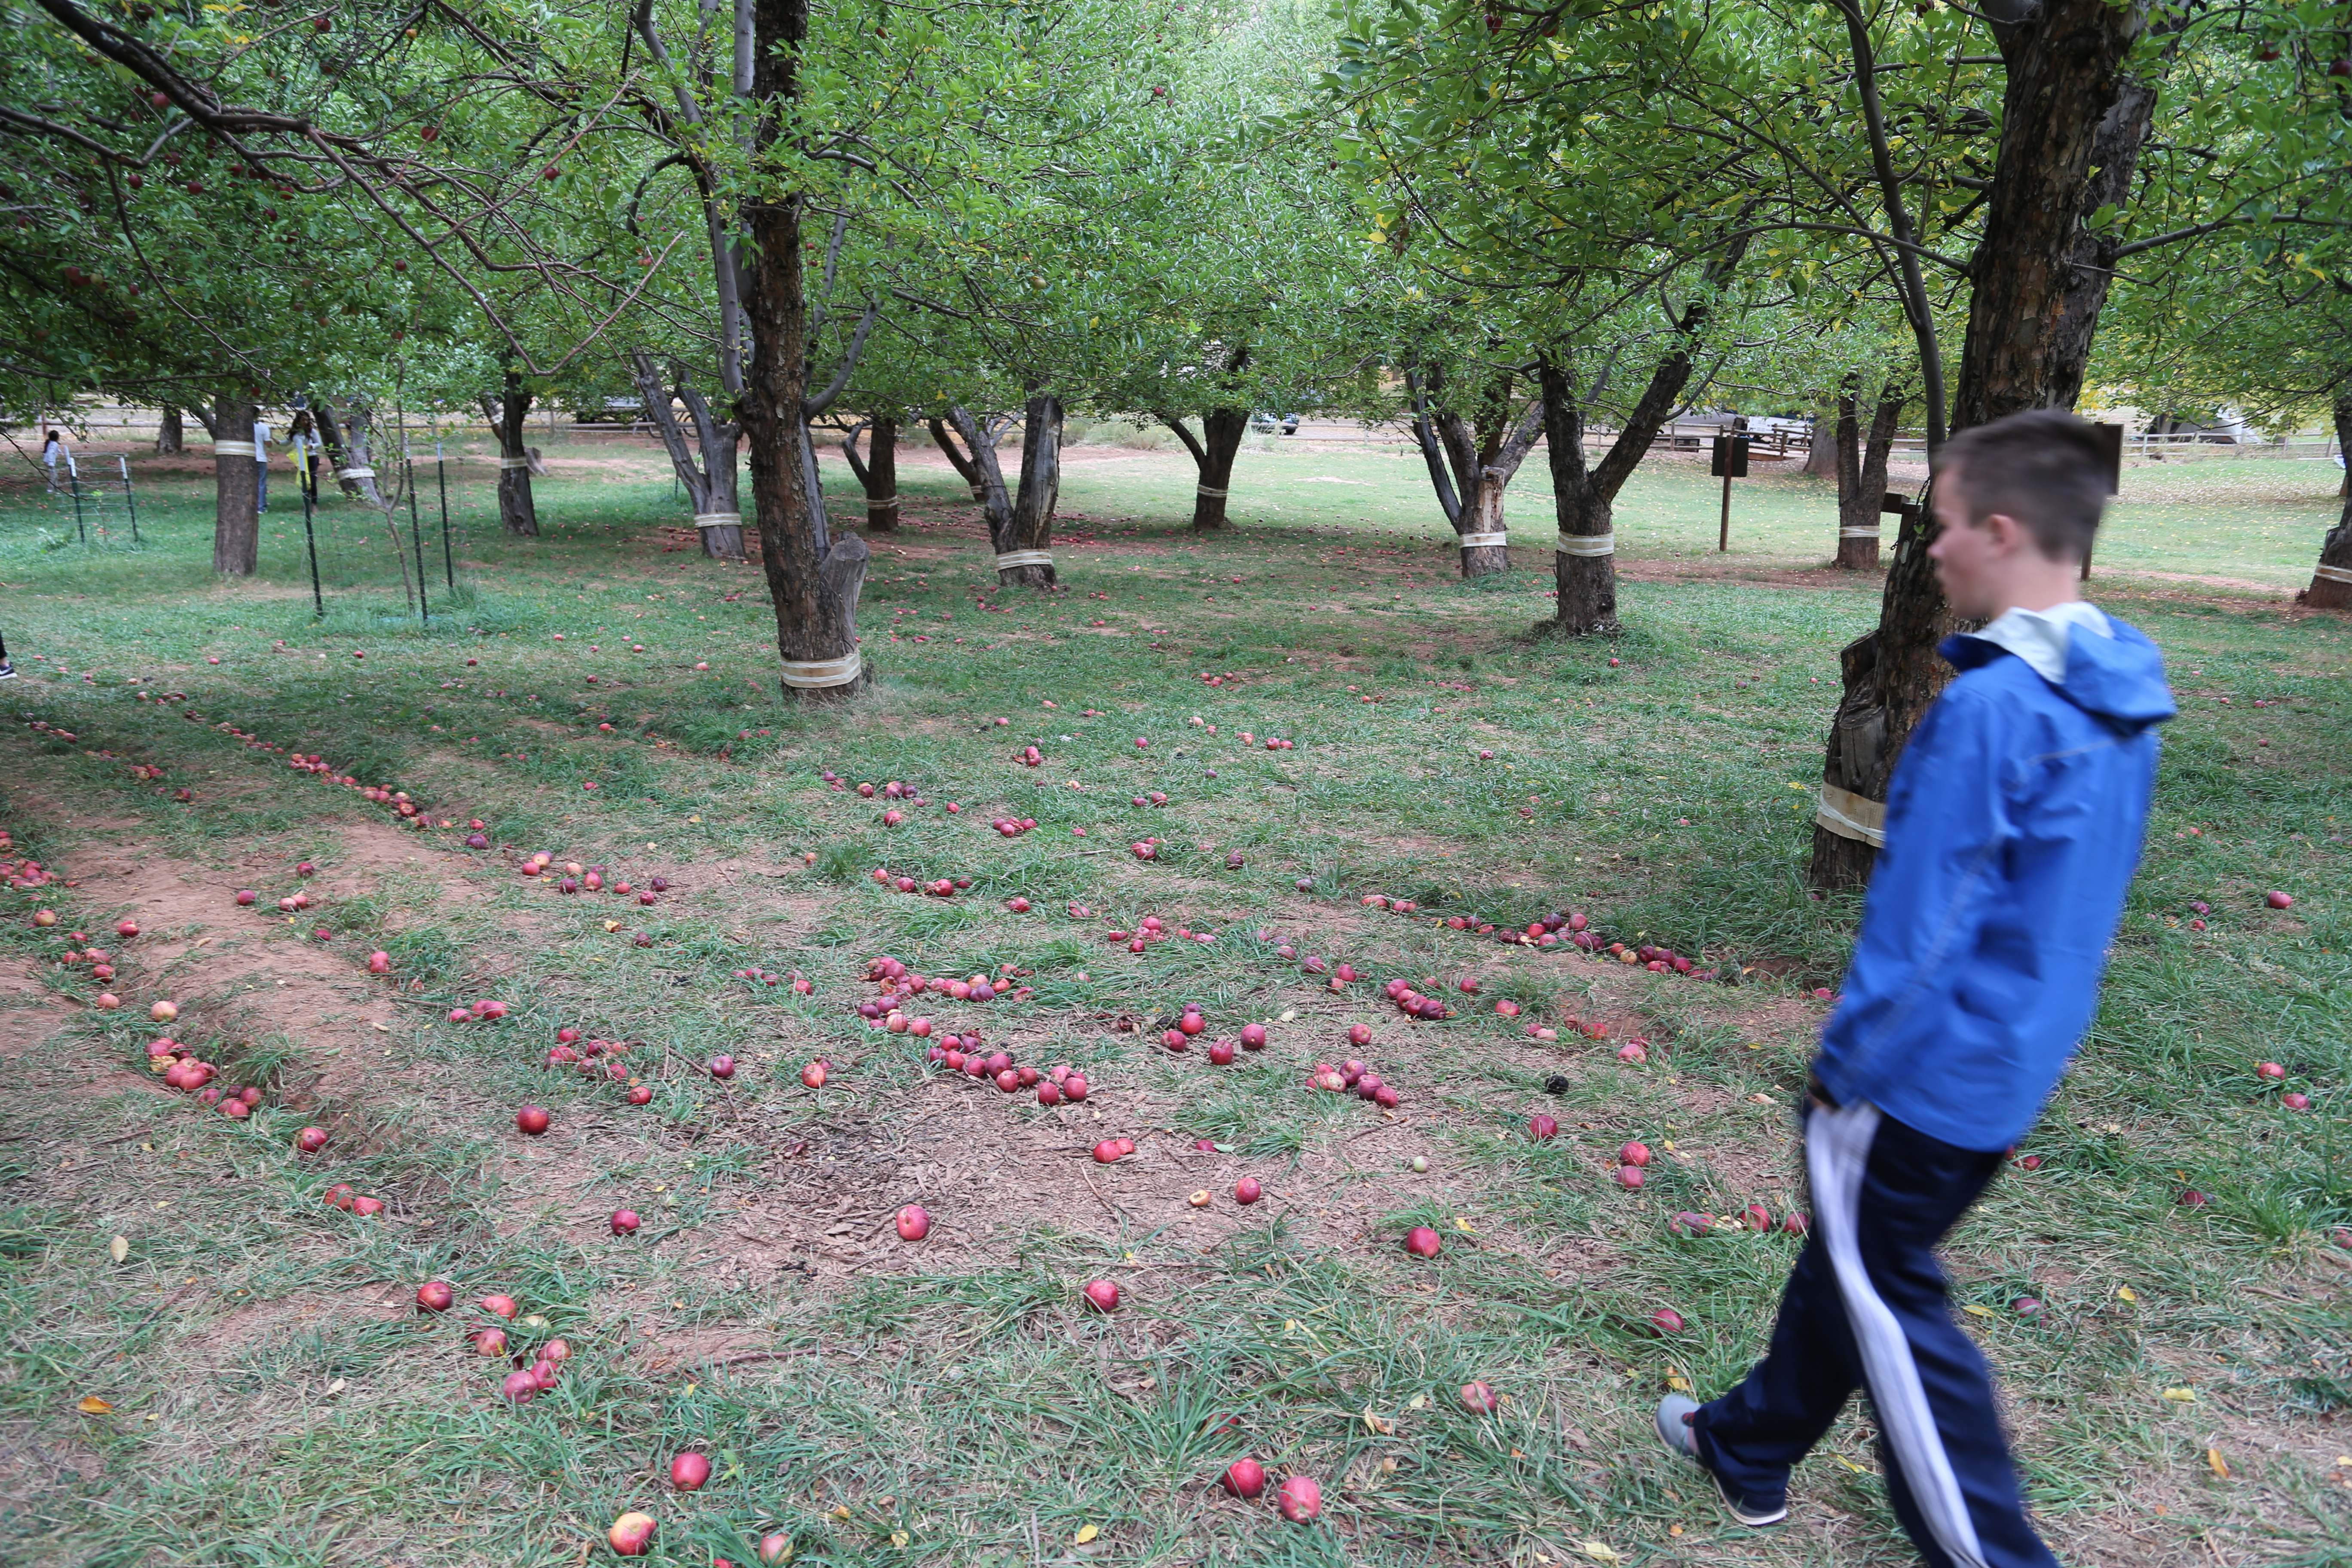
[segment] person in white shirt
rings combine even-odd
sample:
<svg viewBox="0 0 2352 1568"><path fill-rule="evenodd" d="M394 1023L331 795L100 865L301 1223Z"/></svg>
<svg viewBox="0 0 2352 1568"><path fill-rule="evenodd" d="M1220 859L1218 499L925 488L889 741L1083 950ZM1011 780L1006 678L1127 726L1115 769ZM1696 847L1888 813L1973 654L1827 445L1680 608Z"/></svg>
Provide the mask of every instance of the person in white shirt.
<svg viewBox="0 0 2352 1568"><path fill-rule="evenodd" d="M289 424L289 445L299 489L315 500L317 495L315 474L321 448L314 416L309 409L297 409Z"/></svg>
<svg viewBox="0 0 2352 1568"><path fill-rule="evenodd" d="M58 468L61 461L65 463L70 474L72 467L68 442L64 431L54 427L46 428L43 447L43 460L47 468L49 488L53 490L57 488Z"/></svg>
<svg viewBox="0 0 2352 1568"><path fill-rule="evenodd" d="M265 419L257 416L253 427L253 440L257 468L257 510L268 510L268 462L267 447L272 437L271 426Z"/></svg>

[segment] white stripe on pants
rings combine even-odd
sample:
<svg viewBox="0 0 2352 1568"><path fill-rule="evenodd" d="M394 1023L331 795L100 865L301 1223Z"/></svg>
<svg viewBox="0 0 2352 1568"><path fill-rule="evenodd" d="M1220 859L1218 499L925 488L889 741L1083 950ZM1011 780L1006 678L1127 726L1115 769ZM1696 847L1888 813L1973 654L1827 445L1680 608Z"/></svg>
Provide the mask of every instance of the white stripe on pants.
<svg viewBox="0 0 2352 1568"><path fill-rule="evenodd" d="M1902 1324L1873 1287L1858 1246L1858 1202L1865 1167L1881 1117L1876 1108L1864 1102L1832 1111L1817 1107L1809 1115L1806 1142L1808 1166L1822 1236L1831 1258L1873 1402L1911 1496L1937 1542L1962 1568L1986 1568L1986 1563Z"/></svg>

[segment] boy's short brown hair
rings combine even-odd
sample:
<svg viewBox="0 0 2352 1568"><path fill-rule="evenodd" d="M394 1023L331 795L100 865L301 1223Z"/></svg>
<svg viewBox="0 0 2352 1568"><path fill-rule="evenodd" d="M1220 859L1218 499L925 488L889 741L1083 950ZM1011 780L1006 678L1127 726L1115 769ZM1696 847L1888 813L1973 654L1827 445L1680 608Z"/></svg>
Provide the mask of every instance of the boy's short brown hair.
<svg viewBox="0 0 2352 1568"><path fill-rule="evenodd" d="M2056 561L2086 559L2110 489L2112 458L2094 426L2068 411L2050 408L2026 411L1958 432L1943 445L1933 464L1937 481L1956 487L1972 524L2003 513L2023 524L2044 556Z"/></svg>

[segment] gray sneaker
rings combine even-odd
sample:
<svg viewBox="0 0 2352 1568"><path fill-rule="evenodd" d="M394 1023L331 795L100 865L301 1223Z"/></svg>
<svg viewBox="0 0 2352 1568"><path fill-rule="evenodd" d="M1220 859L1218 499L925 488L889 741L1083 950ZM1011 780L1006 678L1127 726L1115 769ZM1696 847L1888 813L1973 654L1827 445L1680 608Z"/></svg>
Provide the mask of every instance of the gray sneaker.
<svg viewBox="0 0 2352 1568"><path fill-rule="evenodd" d="M17 673L14 668L12 663L5 659L0 659L0 680L14 679L17 678Z"/></svg>
<svg viewBox="0 0 2352 1568"><path fill-rule="evenodd" d="M1784 1521L1790 1512L1783 1499L1756 1499L1738 1496L1700 1458L1690 1422L1699 1405L1683 1394L1671 1394L1662 1399L1655 1415L1656 1430L1663 1443L1673 1452L1708 1473L1729 1512L1742 1525L1757 1529Z"/></svg>

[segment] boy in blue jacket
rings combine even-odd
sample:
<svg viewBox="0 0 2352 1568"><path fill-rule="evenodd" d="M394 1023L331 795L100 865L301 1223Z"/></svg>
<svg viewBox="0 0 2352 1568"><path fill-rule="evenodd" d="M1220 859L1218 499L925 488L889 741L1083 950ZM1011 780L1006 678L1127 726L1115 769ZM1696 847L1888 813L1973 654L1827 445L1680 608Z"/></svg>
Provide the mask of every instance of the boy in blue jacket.
<svg viewBox="0 0 2352 1568"><path fill-rule="evenodd" d="M2079 599L2077 584L2107 494L2108 461L2089 425L2063 411L2039 409L1959 433L1937 456L1932 559L1953 612L1984 628L1946 639L1939 651L1959 672L1913 732L1896 767L1854 957L1809 1081L1805 1142L1815 1226L1787 1285L1767 1357L1732 1392L1703 1406L1676 1394L1658 1407L1657 1428L1668 1446L1709 1471L1736 1519L1758 1527L1785 1520L1787 1478L1861 1385L1871 1394L1893 1509L1931 1568L2054 1568L2055 1560L2026 1518L1983 1358L1952 1319L1933 1248L1984 1189L2051 1093L2093 1016L2104 962L2139 853L2158 763L2157 726L2175 713L2158 650L2145 636Z"/></svg>

